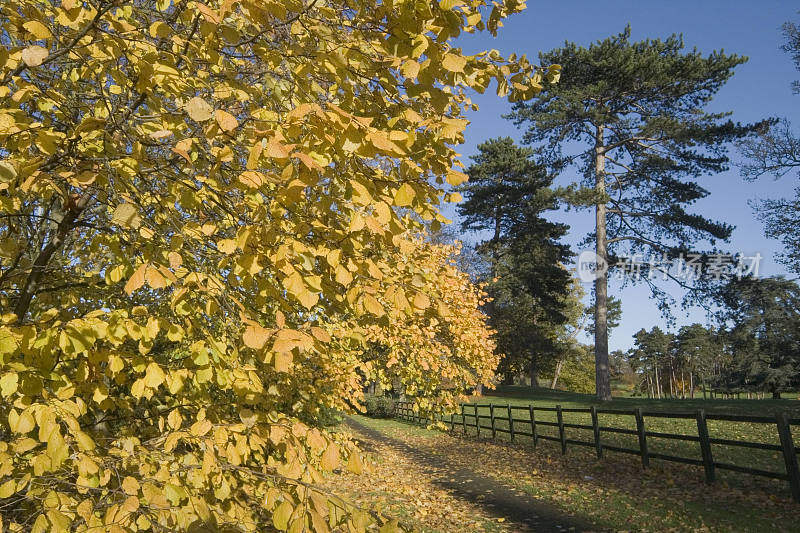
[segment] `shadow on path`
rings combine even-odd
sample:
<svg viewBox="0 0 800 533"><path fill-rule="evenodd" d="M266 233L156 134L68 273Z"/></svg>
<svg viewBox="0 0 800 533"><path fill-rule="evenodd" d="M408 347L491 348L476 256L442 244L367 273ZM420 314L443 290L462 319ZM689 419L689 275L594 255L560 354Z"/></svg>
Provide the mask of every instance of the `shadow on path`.
<svg viewBox="0 0 800 533"><path fill-rule="evenodd" d="M347 424L369 438L378 441L411 458L417 464L425 467L434 484L446 489L457 498L482 506L490 514L500 518L505 518L507 524L518 527L520 531L537 531L541 532L576 531L586 532L603 530L582 519L566 515L556 507L522 492L513 489L473 470L453 459L449 459L425 452L364 425L352 419L348 419ZM361 443L362 450L370 451L369 443Z"/></svg>

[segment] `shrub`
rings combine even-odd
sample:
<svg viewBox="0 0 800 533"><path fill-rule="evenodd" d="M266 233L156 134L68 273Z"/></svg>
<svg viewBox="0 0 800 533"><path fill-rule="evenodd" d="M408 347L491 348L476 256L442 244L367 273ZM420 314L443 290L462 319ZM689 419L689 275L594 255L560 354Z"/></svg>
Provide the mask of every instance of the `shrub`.
<svg viewBox="0 0 800 533"><path fill-rule="evenodd" d="M373 418L390 418L394 416L395 410L395 401L389 396L367 395L365 398L366 415Z"/></svg>

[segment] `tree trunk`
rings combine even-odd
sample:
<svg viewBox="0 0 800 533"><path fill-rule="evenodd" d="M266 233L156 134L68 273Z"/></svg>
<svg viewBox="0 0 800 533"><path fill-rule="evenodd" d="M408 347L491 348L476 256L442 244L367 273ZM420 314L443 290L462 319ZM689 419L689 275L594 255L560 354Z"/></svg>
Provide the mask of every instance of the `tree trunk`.
<svg viewBox="0 0 800 533"><path fill-rule="evenodd" d="M682 399L686 399L686 381L685 370L681 369L681 381L680 385L681 391L681 397Z"/></svg>
<svg viewBox="0 0 800 533"><path fill-rule="evenodd" d="M672 398L677 398L677 381L675 373L674 368L670 362L670 394Z"/></svg>
<svg viewBox="0 0 800 533"><path fill-rule="evenodd" d="M772 395L773 399L781 399L781 392L778 390L773 390Z"/></svg>
<svg viewBox="0 0 800 533"><path fill-rule="evenodd" d="M555 389L557 385L558 378L562 369L564 363L564 359L560 359L557 363L555 368L554 373L553 379L550 386L551 389Z"/></svg>
<svg viewBox="0 0 800 533"><path fill-rule="evenodd" d="M607 299L607 271L603 272L598 271L595 281L595 348L596 370L596 396L600 401L611 401L611 393L608 348ZM608 264L608 259L606 235L606 205L603 201L596 204L596 252L599 268L603 267ZM605 170L604 129L603 125L598 125L596 132L595 157L595 190L598 195L605 195Z"/></svg>
<svg viewBox="0 0 800 533"><path fill-rule="evenodd" d="M660 400L662 395L661 392L661 387L659 377L658 364L656 361L655 368L655 385L656 395Z"/></svg>
<svg viewBox="0 0 800 533"><path fill-rule="evenodd" d="M694 400L694 387L693 372L691 371L689 372L690 386L690 398Z"/></svg>
<svg viewBox="0 0 800 533"><path fill-rule="evenodd" d="M538 379L538 366L535 357L532 357L529 371L530 383L530 388L535 390L539 388Z"/></svg>

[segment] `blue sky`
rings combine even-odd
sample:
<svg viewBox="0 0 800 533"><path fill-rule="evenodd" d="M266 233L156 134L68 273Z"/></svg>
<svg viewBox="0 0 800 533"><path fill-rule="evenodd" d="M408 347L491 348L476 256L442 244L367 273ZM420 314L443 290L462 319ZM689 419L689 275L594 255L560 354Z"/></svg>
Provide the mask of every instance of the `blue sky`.
<svg viewBox="0 0 800 533"><path fill-rule="evenodd" d="M779 49L783 39L779 26L787 20L800 21L799 6L791 2L774 0L757 2L739 0L717 1L702 0L665 2L622 0L588 1L562 0L558 2L529 1L527 10L510 18L494 39L488 34L463 36L457 43L469 53L495 48L505 55L515 52L536 60L538 53L560 46L567 40L586 45L622 31L627 23L631 24L633 41L682 33L688 49L695 47L705 54L718 49L750 57L749 61L737 68L733 77L720 91L709 109L716 111L734 111L734 120L748 122L771 116L788 117L796 122L800 95L792 95L790 83L800 77L788 54ZM766 238L748 203L752 199L791 195L797 179L789 175L778 181L766 177L756 182L744 182L734 165L729 172L703 178L702 183L712 194L694 205L696 212L737 226L727 250L751 255L758 251L763 257L759 274L765 276L785 274L784 268L774 260L774 253L780 250L779 243ZM631 335L640 329L659 325L663 328L665 323L645 286L629 287L622 290L612 281L609 291L623 300L623 321L610 338L610 349L627 349L632 343ZM468 115L471 123L466 132L466 143L460 147L465 164L480 142L489 138L507 135L519 140L522 132L501 116L510 111L510 105L489 91L484 95L474 95L473 100L481 109ZM594 211L556 212L551 216L572 226L566 241L575 246L592 228ZM705 320L703 311L675 309L678 325ZM683 294L676 286L664 285L679 300ZM734 161L739 157L732 151Z"/></svg>

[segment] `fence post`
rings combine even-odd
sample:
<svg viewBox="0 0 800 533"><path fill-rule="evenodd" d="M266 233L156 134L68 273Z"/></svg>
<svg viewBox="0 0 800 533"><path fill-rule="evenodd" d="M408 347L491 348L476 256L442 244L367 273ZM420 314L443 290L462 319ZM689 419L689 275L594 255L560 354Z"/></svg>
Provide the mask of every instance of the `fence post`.
<svg viewBox="0 0 800 533"><path fill-rule="evenodd" d="M649 458L646 437L644 418L641 408L637 408L635 413L640 451L643 467L649 467Z"/></svg>
<svg viewBox="0 0 800 533"><path fill-rule="evenodd" d="M596 406L591 406L591 411L592 423L594 435L594 440L597 458L602 458L602 446L600 440L600 431L599 426L598 415Z"/></svg>
<svg viewBox="0 0 800 533"><path fill-rule="evenodd" d="M494 404L490 402L489 408L490 406L490 417L491 423L492 439L495 439L496 437L495 417L494 410Z"/></svg>
<svg viewBox="0 0 800 533"><path fill-rule="evenodd" d="M560 404L556 405L557 419L559 432L560 442L561 442L562 454L566 454L566 445L565 430L563 420L562 408Z"/></svg>
<svg viewBox="0 0 800 533"><path fill-rule="evenodd" d="M529 414L530 418L531 430L534 446L536 447L538 439L536 426L535 415L535 410L533 404L529 404Z"/></svg>
<svg viewBox="0 0 800 533"><path fill-rule="evenodd" d="M711 483L715 481L715 470L709 438L705 410L699 409L696 415L699 439L707 483Z"/></svg>
<svg viewBox="0 0 800 533"><path fill-rule="evenodd" d="M480 433L480 428L479 413L478 409L477 404L473 404L474 408L475 417L476 437L479 437Z"/></svg>
<svg viewBox="0 0 800 533"><path fill-rule="evenodd" d="M513 442L514 440L514 433L513 416L512 409L510 404L508 404L508 419L510 435L510 441Z"/></svg>
<svg viewBox="0 0 800 533"><path fill-rule="evenodd" d="M466 425L465 408L463 403L462 402L461 406L462 426L464 435L468 434L467 433Z"/></svg>
<svg viewBox="0 0 800 533"><path fill-rule="evenodd" d="M451 413L450 420L450 428L451 434L454 430L454 423L455 425L454 418L455 414L453 413Z"/></svg>
<svg viewBox="0 0 800 533"><path fill-rule="evenodd" d="M798 469L798 465L795 447L794 447L790 424L787 416L785 412L781 412L777 414L777 426L779 435L789 483L793 498L796 502L800 502L800 472Z"/></svg>

